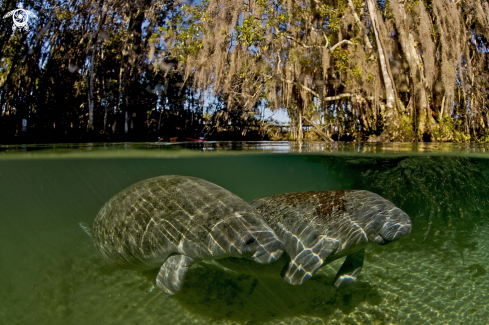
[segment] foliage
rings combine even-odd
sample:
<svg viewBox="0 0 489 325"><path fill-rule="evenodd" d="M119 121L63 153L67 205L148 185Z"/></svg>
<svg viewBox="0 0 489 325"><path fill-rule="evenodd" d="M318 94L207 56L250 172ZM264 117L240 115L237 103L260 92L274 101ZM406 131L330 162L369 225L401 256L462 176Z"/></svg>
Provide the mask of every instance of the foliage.
<svg viewBox="0 0 489 325"><path fill-rule="evenodd" d="M202 50L190 56L178 67L187 74L193 73L197 75L195 87L225 96L228 106L244 103L244 110L252 110L259 100L275 109L283 109L288 112L292 125L291 138L301 138L301 115L305 114L311 102L318 101L323 119L330 121L329 131L343 138L357 128L366 136L395 128L396 132L390 131L390 139L405 139L405 131L399 132L401 124L409 130L416 129L420 139L440 140L436 135L444 127L439 120L432 118L440 109L442 102L446 105L443 112L445 116L453 119L452 127L465 134L476 133L475 138L482 136L488 124L486 109L481 103L482 97L488 97L470 77L471 65L484 64L486 31L481 24L484 18L487 1L463 2L462 6L438 0L428 2L418 1L329 1L275 0L245 1L241 7L228 0L210 0L204 10L208 18L203 24ZM387 102L386 76L391 79L393 91L398 97L393 103L401 103L393 113L382 112ZM477 117L465 113L470 94L477 94ZM457 41L461 32L480 36L475 43ZM374 29L370 15L363 15L370 9L375 13L378 26ZM406 112L413 117L409 126L403 117ZM424 86L412 91L412 87L419 84L419 80L424 80ZM450 24L443 20L441 13L451 17ZM483 123L469 123L468 119L481 119ZM167 37L168 44L173 44L175 37ZM455 29L453 38L447 37L451 29ZM389 72L382 72L385 66L390 65ZM463 94L465 99L456 97L455 93ZM201 65L204 60L211 64ZM403 106L408 112L400 111ZM368 8L374 2L375 8ZM457 103L452 107L447 103ZM459 130L463 125L467 130Z"/></svg>
<svg viewBox="0 0 489 325"><path fill-rule="evenodd" d="M349 51L340 47L331 52L331 56L335 59L335 68L340 72L346 72L349 66L351 59L349 55Z"/></svg>
<svg viewBox="0 0 489 325"><path fill-rule="evenodd" d="M247 47L252 46L257 46L260 42L264 40L263 31L262 27L257 20L252 16L250 16L244 20L241 26L236 26L235 28L237 36L238 41L247 46Z"/></svg>
<svg viewBox="0 0 489 325"><path fill-rule="evenodd" d="M39 16L30 20L30 31L13 31L11 20L0 20L0 131L3 138L21 135L21 120L28 119L29 130L54 135L70 134L76 139L90 134L100 136L135 134L177 133L182 130L203 128L203 114L210 114L207 122L233 126L245 133L248 126L258 127L255 110L286 110L291 120L290 139L303 139L304 116L314 117L322 130L336 139L353 140L395 140L416 139L426 141L488 141L489 111L487 42L489 35L487 24L489 1L349 0L259 0L255 1L207 0L185 4L172 0L125 2L117 0L72 0L68 2L29 0L23 4ZM9 0L0 4L3 13L16 9L16 2Z"/></svg>

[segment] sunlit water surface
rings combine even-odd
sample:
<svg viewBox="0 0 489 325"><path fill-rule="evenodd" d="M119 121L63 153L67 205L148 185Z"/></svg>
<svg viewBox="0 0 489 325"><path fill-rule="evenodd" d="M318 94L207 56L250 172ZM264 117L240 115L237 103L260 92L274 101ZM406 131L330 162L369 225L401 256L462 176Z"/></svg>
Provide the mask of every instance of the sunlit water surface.
<svg viewBox="0 0 489 325"><path fill-rule="evenodd" d="M489 161L485 145L427 144L403 144L375 145L307 143L301 145L286 143L239 143L226 142L201 144L106 144L39 146L0 146L0 324L7 324L361 324L487 324L489 319ZM338 291L332 284L336 272L343 261L339 260L322 268L312 279L300 286L292 286L279 279L262 279L229 271L210 263L194 265L187 275L182 292L170 297L155 287L156 270L145 272L124 270L108 264L96 253L91 240L79 227L80 222L91 224L100 207L115 194L131 184L150 177L172 174L194 176L216 183L246 200L277 193L314 190L367 189L384 196L409 214L413 222L413 232L409 238L384 246L368 246L364 268L356 283Z"/></svg>

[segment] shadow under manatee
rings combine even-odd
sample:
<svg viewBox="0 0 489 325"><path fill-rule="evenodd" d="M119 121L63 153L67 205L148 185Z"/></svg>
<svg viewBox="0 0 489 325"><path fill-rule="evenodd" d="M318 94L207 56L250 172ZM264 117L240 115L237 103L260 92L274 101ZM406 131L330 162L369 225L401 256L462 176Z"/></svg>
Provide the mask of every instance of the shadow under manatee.
<svg viewBox="0 0 489 325"><path fill-rule="evenodd" d="M256 278L252 276L226 271L216 265L202 264L193 267L188 271L182 291L174 297L182 307L193 313L200 314L215 319L227 319L235 321L251 323L260 323L274 319L280 319L288 317L311 316L326 318L331 315L338 309L345 314L350 314L362 301L374 305L381 304L382 298L375 287L366 282L357 282L346 288L338 289L332 285L333 277L326 276L319 272L307 282L299 286L293 286L278 278Z"/></svg>

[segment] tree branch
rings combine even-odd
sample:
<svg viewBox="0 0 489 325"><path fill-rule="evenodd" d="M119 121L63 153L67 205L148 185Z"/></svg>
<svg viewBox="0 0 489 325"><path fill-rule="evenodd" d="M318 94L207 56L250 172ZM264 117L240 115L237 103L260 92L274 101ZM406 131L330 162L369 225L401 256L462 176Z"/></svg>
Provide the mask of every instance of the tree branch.
<svg viewBox="0 0 489 325"><path fill-rule="evenodd" d="M327 48L329 44L328 40L325 36L326 41L326 45L322 46L318 45L312 45L310 46L297 40L297 39L292 36L288 35L284 36L288 39L292 40L298 44L306 48L315 48L313 47L322 48ZM346 43L350 45L354 45L354 43L352 41L348 40L342 40L329 49L331 51L333 51L338 47Z"/></svg>
<svg viewBox="0 0 489 325"><path fill-rule="evenodd" d="M311 48L315 47L322 48L327 48L329 45L329 41L326 35L322 30L318 30L313 27L311 27L311 30L316 33L320 33L323 35L326 44L324 46L318 45L310 45L312 46L307 45L304 43L300 42L295 38L292 36L288 35L284 36L289 39L306 48Z"/></svg>
<svg viewBox="0 0 489 325"><path fill-rule="evenodd" d="M321 99L323 101L332 101L342 99L340 98L352 97L352 94L350 93L346 93L342 94L335 96L326 97Z"/></svg>
<svg viewBox="0 0 489 325"><path fill-rule="evenodd" d="M300 42L295 38L289 35L284 36L288 39L292 40L296 43L306 48L321 47L323 46L309 46L301 42Z"/></svg>
<svg viewBox="0 0 489 325"><path fill-rule="evenodd" d="M366 33L366 29L356 12L356 9L352 0L348 0L348 4L353 13L354 18L356 21L361 30L364 32L364 39L365 43L368 48L372 49L372 45L371 45L367 35Z"/></svg>
<svg viewBox="0 0 489 325"><path fill-rule="evenodd" d="M313 90L301 84L300 83L285 79L282 78L278 78L281 80L290 84L294 84L294 85L302 87L302 88L316 96L316 97L321 98L321 95L316 92Z"/></svg>
<svg viewBox="0 0 489 325"><path fill-rule="evenodd" d="M332 101L347 97L351 97L353 95L350 93L346 93L335 96L326 97L322 97L320 94L309 88L297 82L281 78L279 78L281 81L296 85L301 87L305 90L311 93L322 101Z"/></svg>
<svg viewBox="0 0 489 325"><path fill-rule="evenodd" d="M344 44L345 43L347 43L351 45L354 45L354 43L349 40L343 40L339 42L330 48L330 52L334 51L336 48Z"/></svg>
<svg viewBox="0 0 489 325"><path fill-rule="evenodd" d="M292 36L288 35L284 36L288 39L292 40L298 44L306 48L323 48L328 46L328 41L326 37L325 36L326 41L326 45L323 46L319 45L310 45L312 46L306 45L306 44L299 41L295 38Z"/></svg>
<svg viewBox="0 0 489 325"><path fill-rule="evenodd" d="M304 115L302 117L310 124L315 128L317 133L327 141L332 142L334 141L326 134L321 130L321 128L314 123Z"/></svg>

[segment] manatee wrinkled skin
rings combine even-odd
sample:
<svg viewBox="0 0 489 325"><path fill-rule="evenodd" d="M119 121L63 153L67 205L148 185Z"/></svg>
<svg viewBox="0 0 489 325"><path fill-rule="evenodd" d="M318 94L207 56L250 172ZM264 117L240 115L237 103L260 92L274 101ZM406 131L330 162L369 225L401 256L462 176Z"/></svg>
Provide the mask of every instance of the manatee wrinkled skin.
<svg viewBox="0 0 489 325"><path fill-rule="evenodd" d="M365 247L370 243L384 245L409 235L412 227L409 216L389 201L374 193L362 190L340 190L334 191L300 192L272 195L254 200L249 203L258 211L284 244L286 252L279 261L268 266L258 268L231 258L217 261L222 265L237 271L249 270L256 275L271 275L275 272L280 274L285 281L293 285L298 285L311 278L320 267L342 257L346 258L335 278L334 283L336 287L346 286L356 280L363 266Z"/></svg>
<svg viewBox="0 0 489 325"><path fill-rule="evenodd" d="M230 192L212 183L198 178L181 176L161 176L139 182L125 189L110 199L101 209L95 219L92 230L94 243L98 251L111 262L122 267L140 269L150 269L161 267L156 282L158 287L169 294L176 294L180 289L188 269L192 264L201 260L231 257L249 258L260 264L270 263L280 258L284 248L282 243L263 219L248 203Z"/></svg>

